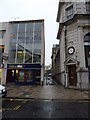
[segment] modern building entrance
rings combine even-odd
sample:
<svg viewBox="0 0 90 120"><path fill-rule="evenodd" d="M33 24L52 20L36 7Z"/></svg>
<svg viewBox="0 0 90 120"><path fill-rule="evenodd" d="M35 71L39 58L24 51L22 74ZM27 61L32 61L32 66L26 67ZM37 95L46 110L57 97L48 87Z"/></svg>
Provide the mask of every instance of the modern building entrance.
<svg viewBox="0 0 90 120"><path fill-rule="evenodd" d="M40 84L41 76L40 78L41 74L40 64L26 64L28 65L24 64L19 65L17 64L8 64L7 69L7 77L6 82L15 82L15 84Z"/></svg>
<svg viewBox="0 0 90 120"><path fill-rule="evenodd" d="M68 69L69 79L69 85L74 86L76 86L77 80L76 67L76 65L68 65Z"/></svg>

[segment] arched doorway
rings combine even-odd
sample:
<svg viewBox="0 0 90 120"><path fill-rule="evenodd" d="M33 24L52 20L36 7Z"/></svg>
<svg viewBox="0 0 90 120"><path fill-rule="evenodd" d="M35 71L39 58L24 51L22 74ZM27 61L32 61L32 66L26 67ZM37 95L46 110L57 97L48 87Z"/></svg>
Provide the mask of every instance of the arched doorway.
<svg viewBox="0 0 90 120"><path fill-rule="evenodd" d="M85 56L86 68L88 68L89 72L89 84L90 82L90 32L88 33L84 36L84 44Z"/></svg>

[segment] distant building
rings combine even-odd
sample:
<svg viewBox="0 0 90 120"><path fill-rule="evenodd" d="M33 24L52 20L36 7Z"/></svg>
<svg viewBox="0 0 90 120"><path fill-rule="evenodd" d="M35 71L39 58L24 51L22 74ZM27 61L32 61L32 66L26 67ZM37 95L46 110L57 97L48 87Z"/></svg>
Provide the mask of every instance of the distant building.
<svg viewBox="0 0 90 120"><path fill-rule="evenodd" d="M44 76L45 53L45 49L44 32L44 20L28 20L24 21L19 21L1 22L0 25L0 76L1 84L5 84L9 82L13 82L16 84L42 84Z"/></svg>
<svg viewBox="0 0 90 120"><path fill-rule="evenodd" d="M49 77L53 76L51 74L51 68L52 68L51 64L47 65L45 67L45 75L44 76L46 77L51 76Z"/></svg>
<svg viewBox="0 0 90 120"><path fill-rule="evenodd" d="M60 79L60 75L59 77L60 71L60 51L59 44L54 44L52 50L52 57L51 55L52 62L52 78L56 80L57 81L61 80Z"/></svg>
<svg viewBox="0 0 90 120"><path fill-rule="evenodd" d="M57 22L59 22L59 27L57 37L57 39L59 39L60 58L60 61L56 62L56 65L60 65L60 73L58 74L59 78L59 80L64 86L69 87L73 87L81 89L88 89L88 85L90 84L90 1L88 2L59 2L57 17Z"/></svg>

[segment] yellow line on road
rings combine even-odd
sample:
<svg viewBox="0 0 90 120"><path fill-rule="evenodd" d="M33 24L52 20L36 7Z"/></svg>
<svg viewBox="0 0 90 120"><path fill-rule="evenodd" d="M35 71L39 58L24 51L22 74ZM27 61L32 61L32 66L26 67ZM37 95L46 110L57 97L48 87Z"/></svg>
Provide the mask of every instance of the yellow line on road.
<svg viewBox="0 0 90 120"><path fill-rule="evenodd" d="M17 106L12 110L18 110L21 106L22 105L19 105Z"/></svg>
<svg viewBox="0 0 90 120"><path fill-rule="evenodd" d="M29 99L27 98L28 99L24 98L26 99L22 98L16 98L18 99L10 98L3 98L3 100L7 100L14 101L32 101L32 99Z"/></svg>
<svg viewBox="0 0 90 120"><path fill-rule="evenodd" d="M21 106L22 105L19 105L13 108L3 108L0 110L6 111L10 111L14 110L14 111L18 110Z"/></svg>
<svg viewBox="0 0 90 120"><path fill-rule="evenodd" d="M86 101L76 101L79 102L88 102L86 103L90 102L90 101L84 100Z"/></svg>

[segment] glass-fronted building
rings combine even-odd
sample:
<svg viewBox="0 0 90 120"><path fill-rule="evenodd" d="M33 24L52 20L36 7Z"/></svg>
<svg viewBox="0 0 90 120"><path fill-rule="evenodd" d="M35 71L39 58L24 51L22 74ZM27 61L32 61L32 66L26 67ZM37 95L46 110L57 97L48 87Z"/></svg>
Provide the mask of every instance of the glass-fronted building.
<svg viewBox="0 0 90 120"><path fill-rule="evenodd" d="M13 21L5 23L2 23L2 26L4 26L4 30L3 28L2 31L6 31L4 46L5 46L4 51L2 55L3 61L2 59L3 68L6 74L6 82L4 80L4 83L11 82L15 82L17 84L42 84L44 75L44 68L45 50L44 33L44 20L30 20L26 21ZM8 57L9 58L5 60L6 57ZM2 82L3 84L3 80L2 78ZM6 24L8 25L3 25ZM3 41L3 37L2 40ZM3 42L2 43L3 46Z"/></svg>

